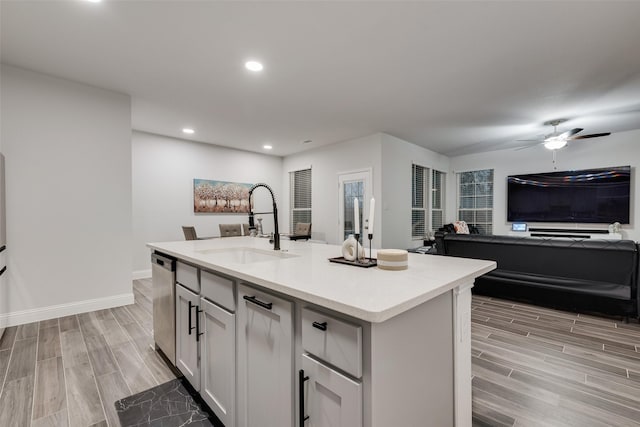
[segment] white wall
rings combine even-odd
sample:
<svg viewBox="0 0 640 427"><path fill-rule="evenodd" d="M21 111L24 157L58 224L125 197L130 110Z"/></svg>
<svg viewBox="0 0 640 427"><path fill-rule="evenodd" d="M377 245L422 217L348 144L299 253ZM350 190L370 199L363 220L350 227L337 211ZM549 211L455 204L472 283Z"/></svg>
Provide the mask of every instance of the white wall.
<svg viewBox="0 0 640 427"><path fill-rule="evenodd" d="M131 286L131 116L129 96L3 65L1 85L1 142L6 161L7 237L10 325L70 313L133 302Z"/></svg>
<svg viewBox="0 0 640 427"><path fill-rule="evenodd" d="M289 224L289 172L306 168L312 167L312 239L326 241L331 244L341 244L343 239L339 235L339 204L338 177L341 173L372 168L372 193L376 200L381 200L381 142L382 134L376 134L370 136L322 147L285 157L283 167L283 186L286 197L283 204L284 212L283 230L288 230ZM374 230L373 247L380 247L380 233L382 229L380 203L377 202L376 208Z"/></svg>
<svg viewBox="0 0 640 427"><path fill-rule="evenodd" d="M133 276L143 277L148 276L150 268L150 251L144 244L151 242L184 240L181 225L194 225L199 236L219 236L219 223L248 223L248 216L244 214L206 214L193 212L193 179L207 179L255 184L261 181L270 185L276 194L279 212L279 223L281 231L287 231L282 224L288 215L281 202L288 197L288 191L283 198L282 185L282 158L226 148L207 144L134 131L132 135L133 170ZM266 189L257 189L254 193L254 203L256 211L270 212L272 208L271 199ZM273 232L272 215L262 215L264 232Z"/></svg>
<svg viewBox="0 0 640 427"><path fill-rule="evenodd" d="M638 169L640 165L640 130L616 133L607 137L573 142L568 147L557 152L557 171L628 165L632 167L631 225L623 225L623 237L634 240L640 240L640 229L638 222L640 211L640 197L638 197ZM459 172L494 168L494 234L507 234L511 226L506 220L506 179L508 175L553 171L552 152L541 146L522 150L506 150L455 157L451 159L452 172ZM537 226L568 228L606 228L607 224L581 224L577 225L545 223ZM454 184L447 188L448 209L455 214L456 189Z"/></svg>
<svg viewBox="0 0 640 427"><path fill-rule="evenodd" d="M447 173L446 178L445 189L450 186L451 176L448 172L450 167L449 158L443 155L386 134L382 134L382 223L384 224L382 232L383 244L384 248L408 248L422 246L423 240L412 240L411 229L412 183L412 164L415 164ZM445 217L448 217L448 212L445 212Z"/></svg>

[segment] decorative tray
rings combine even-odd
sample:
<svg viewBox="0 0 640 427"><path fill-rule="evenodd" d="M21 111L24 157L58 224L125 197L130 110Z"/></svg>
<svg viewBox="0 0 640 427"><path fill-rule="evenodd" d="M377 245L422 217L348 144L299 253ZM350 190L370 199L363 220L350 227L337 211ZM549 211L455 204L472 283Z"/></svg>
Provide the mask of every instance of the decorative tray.
<svg viewBox="0 0 640 427"><path fill-rule="evenodd" d="M377 266L377 259L373 258L366 258L362 261L359 262L346 260L344 257L336 257L334 258L329 258L330 263L331 262L354 266L365 268L373 267Z"/></svg>

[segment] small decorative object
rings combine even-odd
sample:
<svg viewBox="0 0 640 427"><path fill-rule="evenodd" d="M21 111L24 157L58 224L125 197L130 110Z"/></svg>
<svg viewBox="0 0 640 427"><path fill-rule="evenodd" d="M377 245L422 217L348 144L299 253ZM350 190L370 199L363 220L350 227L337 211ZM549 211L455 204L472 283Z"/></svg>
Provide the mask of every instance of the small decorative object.
<svg viewBox="0 0 640 427"><path fill-rule="evenodd" d="M342 254L345 260L350 261L356 261L356 250L359 254L359 258L364 258L364 249L356 240L353 234L350 234L347 239L343 242L342 249Z"/></svg>
<svg viewBox="0 0 640 427"><path fill-rule="evenodd" d="M404 270L408 268L408 250L392 249L381 249L377 251L377 260L378 268L386 270Z"/></svg>
<svg viewBox="0 0 640 427"><path fill-rule="evenodd" d="M367 258L365 252L363 245L359 241L359 234L354 235L349 235L343 244L342 249L342 257L329 258L330 263L331 262L349 265L366 268L373 267L377 265L376 259L371 257ZM372 234L369 234L370 248L370 255L371 253L371 244Z"/></svg>
<svg viewBox="0 0 640 427"><path fill-rule="evenodd" d="M338 263L367 268L377 266L376 259L371 256L371 243L373 236L373 225L374 217L375 201L372 197L370 204L369 219L364 219L362 232L363 242L360 242L360 211L358 198L354 198L354 234L350 234L344 242L342 246L342 257L329 258L330 262ZM370 255L367 259L364 244L365 235L369 240L369 249Z"/></svg>
<svg viewBox="0 0 640 427"><path fill-rule="evenodd" d="M250 209L249 190L252 186L252 184L237 183L213 180L197 179L193 179L193 194L194 212L199 213L248 213Z"/></svg>
<svg viewBox="0 0 640 427"><path fill-rule="evenodd" d="M612 225L612 232L615 233L620 233L621 229L621 224L618 222L614 222Z"/></svg>
<svg viewBox="0 0 640 427"><path fill-rule="evenodd" d="M469 229L467 223L464 221L455 221L454 224L455 233L458 234L469 234Z"/></svg>

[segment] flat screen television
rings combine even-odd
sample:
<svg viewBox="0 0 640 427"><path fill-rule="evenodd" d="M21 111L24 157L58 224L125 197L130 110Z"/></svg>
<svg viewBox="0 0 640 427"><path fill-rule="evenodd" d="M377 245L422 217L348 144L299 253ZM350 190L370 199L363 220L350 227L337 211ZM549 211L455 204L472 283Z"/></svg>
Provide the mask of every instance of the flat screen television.
<svg viewBox="0 0 640 427"><path fill-rule="evenodd" d="M573 223L614 223L629 224L630 216L631 170L630 166L616 167L507 176L507 220L513 222L550 222Z"/></svg>

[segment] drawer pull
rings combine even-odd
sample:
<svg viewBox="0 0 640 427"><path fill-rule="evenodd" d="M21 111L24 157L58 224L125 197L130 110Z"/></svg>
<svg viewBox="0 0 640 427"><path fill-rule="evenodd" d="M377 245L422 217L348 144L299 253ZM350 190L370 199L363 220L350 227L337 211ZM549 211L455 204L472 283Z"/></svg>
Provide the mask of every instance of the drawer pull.
<svg viewBox="0 0 640 427"><path fill-rule="evenodd" d="M205 333L201 332L200 331L200 313L202 313L204 311L199 309L199 306L195 305L196 311L196 341L199 342L200 340L200 338L199 337Z"/></svg>
<svg viewBox="0 0 640 427"><path fill-rule="evenodd" d="M192 319L191 312L194 307L196 307L197 306L193 305L191 301L188 301L188 334L190 335L192 334L192 330L196 328L193 326L192 325Z"/></svg>
<svg viewBox="0 0 640 427"><path fill-rule="evenodd" d="M327 330L327 322L322 322L322 323L314 321L312 324L313 327L320 330L325 331Z"/></svg>
<svg viewBox="0 0 640 427"><path fill-rule="evenodd" d="M309 377L304 375L304 370L300 369L299 372L299 427L304 427L305 421L309 419L309 415L305 415L305 407L304 400L305 396L304 391L304 383L309 380Z"/></svg>
<svg viewBox="0 0 640 427"><path fill-rule="evenodd" d="M259 300L254 296L246 296L246 295L242 298L250 302L266 309L271 310L272 308L272 303L267 303Z"/></svg>

